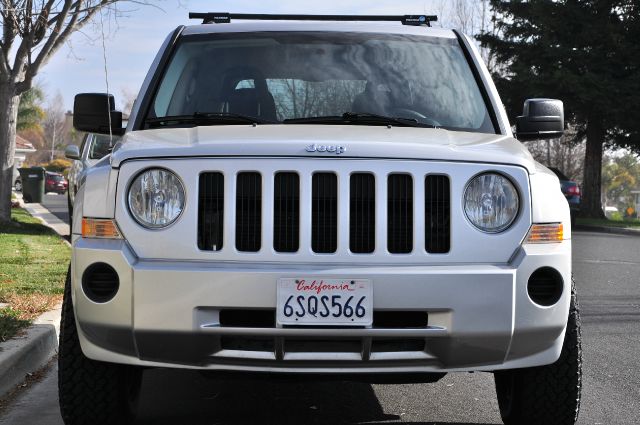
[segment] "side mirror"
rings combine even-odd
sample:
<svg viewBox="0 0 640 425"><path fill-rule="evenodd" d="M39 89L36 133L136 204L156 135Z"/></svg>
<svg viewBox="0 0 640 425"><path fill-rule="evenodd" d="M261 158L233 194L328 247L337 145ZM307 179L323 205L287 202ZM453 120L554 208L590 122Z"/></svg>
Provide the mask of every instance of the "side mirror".
<svg viewBox="0 0 640 425"><path fill-rule="evenodd" d="M529 99L525 101L522 116L517 117L516 122L516 135L518 139L522 141L528 140L560 138L564 132L564 111L562 100L537 98L539 99Z"/></svg>
<svg viewBox="0 0 640 425"><path fill-rule="evenodd" d="M70 145L66 147L65 152L65 157L69 159L75 160L79 160L80 158L80 154L78 146L74 145Z"/></svg>
<svg viewBox="0 0 640 425"><path fill-rule="evenodd" d="M111 133L115 135L121 135L125 133L122 127L122 112L115 110L115 101L112 95L104 93L83 93L75 96L74 107L73 126L79 131L89 132L101 134L109 134L111 125Z"/></svg>

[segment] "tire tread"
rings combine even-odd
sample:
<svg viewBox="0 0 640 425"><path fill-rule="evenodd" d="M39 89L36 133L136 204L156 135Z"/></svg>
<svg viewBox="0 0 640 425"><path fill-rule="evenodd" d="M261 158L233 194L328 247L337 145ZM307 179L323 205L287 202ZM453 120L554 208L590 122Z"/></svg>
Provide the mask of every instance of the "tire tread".
<svg viewBox="0 0 640 425"><path fill-rule="evenodd" d="M63 420L66 425L80 425L123 424L128 422L124 407L122 389L123 375L126 371L125 367L120 365L96 361L87 358L82 351L79 340L71 298L70 271L66 280L61 319L58 364L58 384L60 409Z"/></svg>
<svg viewBox="0 0 640 425"><path fill-rule="evenodd" d="M559 359L551 365L500 372L495 373L496 384L503 422L507 425L574 425L577 421L580 407L582 380L582 342L579 306L576 296L575 283L572 278L571 303L567 327L562 350ZM508 403L500 392L500 384L512 379L515 386L513 394L513 401L510 407L504 406Z"/></svg>

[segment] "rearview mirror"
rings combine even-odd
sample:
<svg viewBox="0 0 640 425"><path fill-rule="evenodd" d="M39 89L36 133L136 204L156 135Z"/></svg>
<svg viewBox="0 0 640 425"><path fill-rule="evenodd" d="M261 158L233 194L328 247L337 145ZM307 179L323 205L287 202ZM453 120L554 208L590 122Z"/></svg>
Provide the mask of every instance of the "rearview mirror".
<svg viewBox="0 0 640 425"><path fill-rule="evenodd" d="M104 93L83 93L75 96L74 107L73 126L80 131L102 134L110 134L110 128L113 135L121 135L125 133L122 127L122 113L115 110L115 101L112 95Z"/></svg>
<svg viewBox="0 0 640 425"><path fill-rule="evenodd" d="M528 140L560 138L564 132L564 110L562 100L537 98L538 99L529 99L524 102L523 115L516 118L516 137L522 141Z"/></svg>
<svg viewBox="0 0 640 425"><path fill-rule="evenodd" d="M66 147L65 152L65 157L69 159L75 160L79 160L80 158L80 154L78 146L74 145L70 145Z"/></svg>

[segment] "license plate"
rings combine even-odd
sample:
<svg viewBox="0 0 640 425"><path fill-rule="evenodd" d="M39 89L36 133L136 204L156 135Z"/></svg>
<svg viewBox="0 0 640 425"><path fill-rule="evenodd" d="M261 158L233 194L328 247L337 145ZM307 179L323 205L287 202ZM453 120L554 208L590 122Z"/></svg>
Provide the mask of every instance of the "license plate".
<svg viewBox="0 0 640 425"><path fill-rule="evenodd" d="M277 322L282 325L331 326L368 326L372 324L373 308L372 285L370 281L365 279L330 279L308 278L286 278L278 280L277 295Z"/></svg>

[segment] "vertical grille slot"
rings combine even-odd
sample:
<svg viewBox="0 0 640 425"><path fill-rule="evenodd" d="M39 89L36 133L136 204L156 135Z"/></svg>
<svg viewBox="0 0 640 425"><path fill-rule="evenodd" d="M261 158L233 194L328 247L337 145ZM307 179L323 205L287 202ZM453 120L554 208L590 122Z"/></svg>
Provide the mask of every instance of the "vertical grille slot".
<svg viewBox="0 0 640 425"><path fill-rule="evenodd" d="M298 174L290 172L280 172L275 175L274 186L274 227L273 242L274 250L278 252L297 252L299 248L299 221L300 211L299 178Z"/></svg>
<svg viewBox="0 0 640 425"><path fill-rule="evenodd" d="M260 174L256 172L242 172L237 175L236 202L236 247L239 251L250 252L255 252L259 251L261 247L262 203L262 179Z"/></svg>
<svg viewBox="0 0 640 425"><path fill-rule="evenodd" d="M430 175L425 177L425 247L427 252L432 253L448 253L450 249L450 182L448 176L438 175Z"/></svg>
<svg viewBox="0 0 640 425"><path fill-rule="evenodd" d="M375 247L375 177L369 173L353 173L350 179L350 251L354 253L372 253Z"/></svg>
<svg viewBox="0 0 640 425"><path fill-rule="evenodd" d="M388 176L388 190L387 201L388 209L387 213L388 217L387 237L388 243L388 251L391 253L410 253L413 249L413 181L411 176L406 174L392 174Z"/></svg>
<svg viewBox="0 0 640 425"><path fill-rule="evenodd" d="M209 172L200 174L199 181L198 225L198 248L202 250L215 251L222 250L223 244L224 188L224 176L219 172Z"/></svg>
<svg viewBox="0 0 640 425"><path fill-rule="evenodd" d="M312 180L312 250L317 253L334 253L337 248L337 176L333 173L314 173Z"/></svg>

